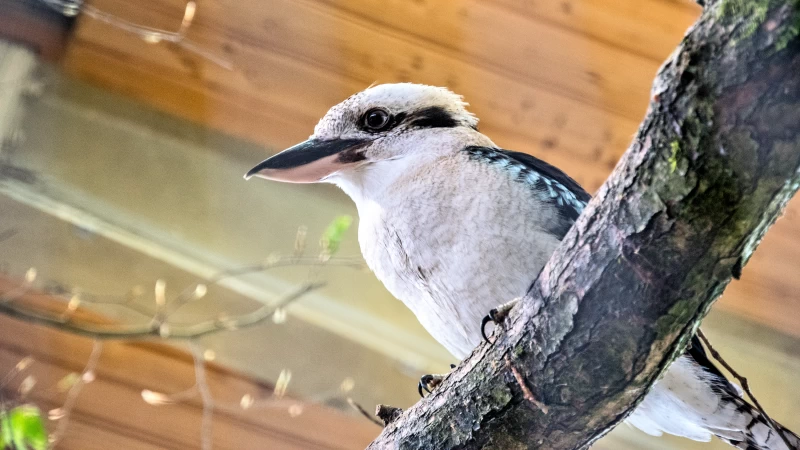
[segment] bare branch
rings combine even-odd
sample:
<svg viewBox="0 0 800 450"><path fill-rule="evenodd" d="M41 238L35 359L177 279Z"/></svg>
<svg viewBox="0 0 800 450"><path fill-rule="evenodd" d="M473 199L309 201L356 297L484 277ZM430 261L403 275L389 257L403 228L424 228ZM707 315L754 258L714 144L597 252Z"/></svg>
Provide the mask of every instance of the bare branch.
<svg viewBox="0 0 800 450"><path fill-rule="evenodd" d="M200 431L201 433L201 448L204 450L211 450L213 444L212 440L214 401L206 380L205 365L202 348L195 341L190 341L189 345L193 358L195 373L196 385L202 401L203 411Z"/></svg>
<svg viewBox="0 0 800 450"><path fill-rule="evenodd" d="M173 300L167 300L164 283L157 280L155 292L155 309L151 311L135 302L142 297L144 290L136 287L124 295L109 295L105 296L89 293L70 294L69 300L65 299L66 307L61 312L54 314L32 308L15 301L23 296L33 294L32 285L37 276L36 268L29 269L20 285L5 292L0 292L0 313L33 323L49 326L73 333L98 339L128 339L148 337L191 339L227 330L234 330L254 326L283 311L289 305L303 296L324 286L322 282L308 282L272 304L266 304L249 313L233 317L220 316L215 319L187 325L169 323L168 319L185 305L206 295L208 286L216 285L229 278L262 272L281 267L305 266L310 268L309 278L315 278L322 267L336 266L360 269L364 265L358 258L342 258L334 259L304 257L296 255L272 258L267 262L224 271L211 278L207 284L197 284L186 287ZM146 323L132 324L111 323L107 324L91 324L72 321L73 315L81 304L98 305L111 305L133 311L149 319ZM69 290L62 288L52 294L60 296Z"/></svg>
<svg viewBox="0 0 800 450"><path fill-rule="evenodd" d="M215 319L182 326L170 326L168 337L164 332L163 326L165 322L155 322L134 325L118 324L99 325L93 324L73 324L69 319L63 320L61 316L38 312L6 302L0 303L0 313L29 322L53 327L79 335L105 340L110 339L128 339L148 337L167 337L175 339L193 339L223 331L236 330L253 326L263 322L278 310L285 307L309 293L322 287L324 283L304 284L293 292L285 296L274 304L264 305L250 313L232 317L220 317Z"/></svg>
<svg viewBox="0 0 800 450"><path fill-rule="evenodd" d="M369 421L383 428L384 424L379 421L358 403L353 400L353 399L348 397L347 400L348 405L350 406Z"/></svg>
<svg viewBox="0 0 800 450"><path fill-rule="evenodd" d="M0 391L4 388L19 375L25 371L36 361L31 356L27 356L23 358L8 372L6 374L0 382Z"/></svg>
<svg viewBox="0 0 800 450"><path fill-rule="evenodd" d="M52 420L57 420L58 422L56 429L49 438L51 447L55 447L63 437L68 426L70 416L80 393L85 385L93 381L95 377L95 371L100 357L102 353L102 342L96 339L93 343L92 351L83 370L70 387L68 391L64 404L60 407L49 412L48 417Z"/></svg>
<svg viewBox="0 0 800 450"><path fill-rule="evenodd" d="M81 12L85 15L127 32L135 34L145 42L151 44L156 44L162 42L169 42L198 55L219 66L228 70L233 70L234 66L230 61L200 47L195 43L186 38L186 34L193 23L197 8L196 2L191 0L186 3L180 25L177 31L171 31L154 28L134 23L114 15L105 12L83 1L47 0L42 0L42 2L56 11L67 16L74 16Z"/></svg>

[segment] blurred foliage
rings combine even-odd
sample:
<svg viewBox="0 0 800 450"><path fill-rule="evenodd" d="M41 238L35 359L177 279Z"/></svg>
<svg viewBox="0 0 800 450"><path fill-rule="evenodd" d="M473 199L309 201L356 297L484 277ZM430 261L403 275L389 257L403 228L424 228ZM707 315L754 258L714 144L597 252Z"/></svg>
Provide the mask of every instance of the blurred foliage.
<svg viewBox="0 0 800 450"><path fill-rule="evenodd" d="M338 250L344 235L351 225L353 221L352 217L348 215L342 215L337 217L328 225L321 238L321 245L329 255L335 254Z"/></svg>
<svg viewBox="0 0 800 450"><path fill-rule="evenodd" d="M12 408L10 411L0 411L0 449L7 449L26 450L30 449L37 450L45 450L48 446L48 438L46 429L39 409L32 405L23 405Z"/></svg>

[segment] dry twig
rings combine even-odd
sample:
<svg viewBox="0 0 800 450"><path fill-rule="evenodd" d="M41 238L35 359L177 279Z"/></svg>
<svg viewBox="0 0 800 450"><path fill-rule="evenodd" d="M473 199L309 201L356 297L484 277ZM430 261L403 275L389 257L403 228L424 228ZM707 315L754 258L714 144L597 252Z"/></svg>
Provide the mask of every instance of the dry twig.
<svg viewBox="0 0 800 450"><path fill-rule="evenodd" d="M547 414L549 410L547 405L536 399L529 387L520 373L513 365L508 355L505 355L504 359L507 366L511 371L517 383L520 387L523 393L524 398L535 406L545 414Z"/></svg>
<svg viewBox="0 0 800 450"><path fill-rule="evenodd" d="M231 62L211 52L200 47L195 43L186 38L186 34L193 23L197 8L196 2L191 0L186 3L184 10L184 15L177 31L171 31L154 28L134 23L114 15L105 12L91 5L81 1L41 0L47 5L60 13L69 16L74 16L81 12L87 16L127 32L135 34L147 43L154 44L162 42L169 42L196 54L221 67L232 71L234 67Z"/></svg>
<svg viewBox="0 0 800 450"><path fill-rule="evenodd" d="M212 446L212 433L214 405L214 400L206 380L205 363L203 356L203 350L196 342L190 341L189 345L193 359L195 374L195 385L202 401L202 417L200 433L201 433L201 448L204 450L211 450Z"/></svg>
<svg viewBox="0 0 800 450"><path fill-rule="evenodd" d="M373 423L381 427L385 426L368 412L358 403L353 400L353 399L348 397L347 400L348 405L349 405L363 416L368 420Z"/></svg>
<svg viewBox="0 0 800 450"><path fill-rule="evenodd" d="M163 281L157 280L155 290L155 311L150 311L134 302L141 297L144 291L139 287L122 296L104 296L88 293L70 294L64 311L55 315L15 304L15 300L31 292L31 286L37 277L35 267L26 272L24 282L14 289L0 293L0 313L30 322L49 326L76 334L98 339L129 339L147 337L156 337L182 339L192 339L222 331L246 328L261 323L303 296L325 285L321 282L307 282L272 304L265 304L249 313L229 318L223 314L214 319L188 325L175 325L167 320L185 305L206 295L208 288L230 278L290 266L306 266L312 269L310 277L318 273L314 270L326 266L334 266L356 268L362 267L362 263L356 258L347 258L324 260L318 258L293 255L284 257L278 257L264 263L223 271L213 277L205 284L200 283L186 287L172 300L167 300ZM133 311L148 318L148 322L135 324L89 324L72 322L72 315L81 304L102 305L112 305ZM55 295L62 295L69 291L61 288Z"/></svg>
<svg viewBox="0 0 800 450"><path fill-rule="evenodd" d="M51 420L58 420L58 424L55 431L49 438L51 447L55 447L66 431L69 421L70 414L75 405L79 394L84 386L94 380L95 376L95 370L102 352L102 341L96 339L93 343L92 351L83 370L80 375L70 387L68 391L64 404L60 407L50 411L48 415Z"/></svg>

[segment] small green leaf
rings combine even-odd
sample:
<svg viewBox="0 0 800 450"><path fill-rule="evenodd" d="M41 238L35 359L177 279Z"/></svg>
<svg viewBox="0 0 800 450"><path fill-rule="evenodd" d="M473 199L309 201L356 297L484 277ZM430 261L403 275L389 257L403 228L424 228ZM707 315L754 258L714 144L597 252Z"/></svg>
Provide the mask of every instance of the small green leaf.
<svg viewBox="0 0 800 450"><path fill-rule="evenodd" d="M337 252L344 235L352 223L353 219L350 215L342 215L335 218L328 226L324 232L321 239L321 243L324 249L331 255Z"/></svg>
<svg viewBox="0 0 800 450"><path fill-rule="evenodd" d="M32 405L21 405L7 412L0 413L0 448L5 448L12 444L15 448L23 450L25 449L42 450L47 449L48 443L47 432L39 409Z"/></svg>
<svg viewBox="0 0 800 450"><path fill-rule="evenodd" d="M11 426L7 414L4 412L0 412L0 449L5 449L12 440Z"/></svg>

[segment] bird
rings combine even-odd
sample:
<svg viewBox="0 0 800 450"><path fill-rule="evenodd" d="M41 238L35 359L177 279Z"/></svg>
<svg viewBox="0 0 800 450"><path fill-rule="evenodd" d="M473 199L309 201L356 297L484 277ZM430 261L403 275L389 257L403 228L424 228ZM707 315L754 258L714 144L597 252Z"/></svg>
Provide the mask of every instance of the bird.
<svg viewBox="0 0 800 450"><path fill-rule="evenodd" d="M334 106L319 121L309 139L269 157L249 170L244 178L257 177L289 183L329 183L340 187L354 202L359 215L358 240L367 265L393 296L402 301L431 335L459 360L467 357L482 340L482 319L496 305L524 294L591 197L572 177L532 155L500 148L478 129L478 118L468 110L463 98L446 88L412 83L391 83L371 86ZM800 437L767 418L743 400L740 388L727 380L709 359L696 336L688 349L668 369L625 421L651 436L669 434L705 442L715 436L737 448L755 450L789 450L800 447ZM439 377L422 377L425 384Z"/></svg>

